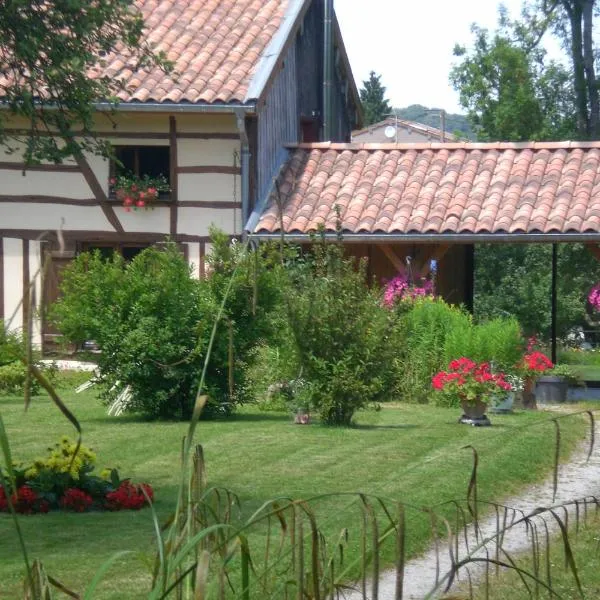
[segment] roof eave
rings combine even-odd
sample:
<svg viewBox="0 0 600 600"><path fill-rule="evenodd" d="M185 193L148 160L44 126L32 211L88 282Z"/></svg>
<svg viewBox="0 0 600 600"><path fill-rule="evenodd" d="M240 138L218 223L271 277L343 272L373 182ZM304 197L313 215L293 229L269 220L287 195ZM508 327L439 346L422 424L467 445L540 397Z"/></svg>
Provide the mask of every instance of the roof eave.
<svg viewBox="0 0 600 600"><path fill-rule="evenodd" d="M156 112L179 113L218 113L222 114L235 113L241 110L249 114L254 114L256 111L256 104L251 102L246 103L170 103L148 102L121 102L117 103L103 102L99 102L94 105L97 110L108 112L116 111L129 112Z"/></svg>
<svg viewBox="0 0 600 600"><path fill-rule="evenodd" d="M600 243L600 231L580 233L576 232L522 233L414 233L342 233L342 241L346 243L368 243L372 244L391 243L408 243L421 244L441 243L462 244L485 243L530 243L589 242ZM283 234L285 241L293 243L306 243L312 240L311 234L295 232ZM273 241L282 239L281 232L259 232L249 234L250 238L259 241ZM340 238L337 233L327 232L320 234L313 232L318 237L323 236L325 240L336 241Z"/></svg>

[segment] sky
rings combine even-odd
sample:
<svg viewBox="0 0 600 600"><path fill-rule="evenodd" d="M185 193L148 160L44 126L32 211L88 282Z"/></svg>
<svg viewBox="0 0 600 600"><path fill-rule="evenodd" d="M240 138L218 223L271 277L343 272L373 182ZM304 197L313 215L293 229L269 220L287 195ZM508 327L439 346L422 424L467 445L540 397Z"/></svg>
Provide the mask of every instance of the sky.
<svg viewBox="0 0 600 600"><path fill-rule="evenodd" d="M381 75L381 82L387 88L386 95L393 107L401 107L416 104L445 109L448 113L465 112L459 107L458 93L454 91L447 80L455 58L452 53L455 43L468 46L472 42L471 24L476 23L491 30L496 28L499 0L335 0L335 8L356 83L359 89L372 70ZM511 16L518 17L522 0L502 0ZM557 57L561 52L557 47L549 50Z"/></svg>

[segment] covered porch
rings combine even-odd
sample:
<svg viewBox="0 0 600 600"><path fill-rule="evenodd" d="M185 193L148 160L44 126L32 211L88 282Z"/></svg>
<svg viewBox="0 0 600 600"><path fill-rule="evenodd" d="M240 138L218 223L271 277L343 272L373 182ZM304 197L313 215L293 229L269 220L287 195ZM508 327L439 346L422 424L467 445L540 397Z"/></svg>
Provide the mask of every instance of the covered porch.
<svg viewBox="0 0 600 600"><path fill-rule="evenodd" d="M369 276L381 282L409 269L413 277L430 276L432 265L436 265L436 291L449 302L473 308L475 247L481 243L503 244L526 243L553 244L551 293L553 356L556 360L556 309L557 243L584 243L596 258L600 256L600 142L554 142L545 143L309 144L289 147L289 157L263 204L257 207L248 224L248 233L256 240L284 239L305 244L318 229L329 240L341 239L350 255L369 258Z"/></svg>

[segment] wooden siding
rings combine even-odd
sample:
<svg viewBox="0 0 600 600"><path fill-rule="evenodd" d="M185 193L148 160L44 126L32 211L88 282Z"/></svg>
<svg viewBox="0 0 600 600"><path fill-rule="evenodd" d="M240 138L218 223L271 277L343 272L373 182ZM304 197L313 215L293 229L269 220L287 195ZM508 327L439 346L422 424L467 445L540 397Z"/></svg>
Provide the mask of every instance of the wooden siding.
<svg viewBox="0 0 600 600"><path fill-rule="evenodd" d="M469 261L469 255L472 250L472 246L464 245L452 245L438 263L436 282L437 293L450 303L455 305L464 304L468 309L472 308L472 261ZM396 275L397 271L380 246L375 244L347 244L345 248L348 255L368 259L367 275L369 280L377 284L382 285ZM407 255L411 257L414 265L434 254L436 247L432 245L390 244L391 248L404 265Z"/></svg>
<svg viewBox="0 0 600 600"><path fill-rule="evenodd" d="M284 59L282 68L277 75L258 114L257 183L258 198L262 199L266 196L271 184L272 180L287 157L287 153L283 146L287 143L297 142L299 138L299 121L297 105L297 97L296 52L293 45Z"/></svg>

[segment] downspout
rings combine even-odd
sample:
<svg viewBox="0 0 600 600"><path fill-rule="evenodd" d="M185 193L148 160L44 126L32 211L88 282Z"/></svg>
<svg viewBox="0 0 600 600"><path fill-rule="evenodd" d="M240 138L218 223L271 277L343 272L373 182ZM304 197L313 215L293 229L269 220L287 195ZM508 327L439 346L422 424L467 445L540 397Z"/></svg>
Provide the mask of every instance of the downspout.
<svg viewBox="0 0 600 600"><path fill-rule="evenodd" d="M324 59L323 68L323 141L332 141L333 121L332 97L333 81L333 0L324 0L324 42L323 55Z"/></svg>
<svg viewBox="0 0 600 600"><path fill-rule="evenodd" d="M241 170L241 191L242 231L243 238L247 237L246 228L250 212L249 210L250 188L250 153L249 142L245 124L245 112L241 110L236 110L236 123L240 138L241 150L240 164Z"/></svg>

